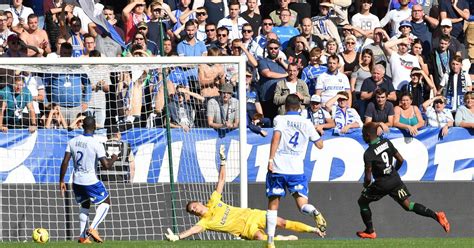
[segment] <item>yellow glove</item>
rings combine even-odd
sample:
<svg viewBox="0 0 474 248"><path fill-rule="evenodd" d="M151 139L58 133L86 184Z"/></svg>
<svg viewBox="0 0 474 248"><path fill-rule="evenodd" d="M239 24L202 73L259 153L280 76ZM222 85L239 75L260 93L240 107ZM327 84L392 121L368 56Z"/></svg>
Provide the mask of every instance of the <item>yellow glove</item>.
<svg viewBox="0 0 474 248"><path fill-rule="evenodd" d="M174 242L180 239L179 236L179 235L173 233L173 231L169 228L167 228L167 232L169 232L165 234L166 238L170 241Z"/></svg>
<svg viewBox="0 0 474 248"><path fill-rule="evenodd" d="M220 151L219 151L221 163L221 166L225 166L226 164L225 146L222 143L220 146Z"/></svg>

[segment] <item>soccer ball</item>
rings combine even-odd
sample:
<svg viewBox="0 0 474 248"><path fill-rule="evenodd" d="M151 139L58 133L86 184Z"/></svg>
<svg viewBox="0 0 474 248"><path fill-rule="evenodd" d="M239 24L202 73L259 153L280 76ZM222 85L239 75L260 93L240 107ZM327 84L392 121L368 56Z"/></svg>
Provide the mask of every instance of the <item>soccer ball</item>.
<svg viewBox="0 0 474 248"><path fill-rule="evenodd" d="M32 235L33 240L38 243L44 243L48 242L49 238L49 234L47 230L43 228L35 228Z"/></svg>

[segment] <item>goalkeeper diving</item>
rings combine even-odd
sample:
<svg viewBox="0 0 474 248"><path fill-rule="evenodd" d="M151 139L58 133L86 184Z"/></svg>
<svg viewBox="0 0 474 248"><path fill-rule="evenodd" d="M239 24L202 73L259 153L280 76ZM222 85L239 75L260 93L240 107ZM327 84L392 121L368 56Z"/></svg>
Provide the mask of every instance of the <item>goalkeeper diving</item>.
<svg viewBox="0 0 474 248"><path fill-rule="evenodd" d="M226 171L225 169L226 161L224 145L220 145L220 165L218 182L215 190L206 205L197 201L189 201L186 207L187 212L201 218L193 227L178 234L174 234L168 227L167 233L165 235L168 240L172 241L176 241L208 230L229 233L241 238L249 240L267 240L267 236L265 232L266 224L266 211L255 209L234 207L225 203L221 200L223 190L225 183ZM278 217L276 227L297 232L314 233L322 237L323 233L318 228L310 226L300 222L288 220ZM277 240L297 240L299 237L292 235L287 236L279 235L274 238Z"/></svg>

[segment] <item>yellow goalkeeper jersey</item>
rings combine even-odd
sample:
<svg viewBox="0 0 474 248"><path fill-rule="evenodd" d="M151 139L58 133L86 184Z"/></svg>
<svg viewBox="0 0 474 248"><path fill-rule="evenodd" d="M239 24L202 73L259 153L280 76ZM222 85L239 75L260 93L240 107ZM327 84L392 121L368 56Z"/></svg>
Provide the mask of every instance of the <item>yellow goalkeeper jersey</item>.
<svg viewBox="0 0 474 248"><path fill-rule="evenodd" d="M208 211L200 220L196 225L201 226L207 230L210 230L222 232L227 232L237 236L241 236L244 233L247 221L254 218L250 218L254 210L248 208L244 208L234 207L227 204L221 201L222 195L215 190L212 194L210 199L206 205L208 207Z"/></svg>

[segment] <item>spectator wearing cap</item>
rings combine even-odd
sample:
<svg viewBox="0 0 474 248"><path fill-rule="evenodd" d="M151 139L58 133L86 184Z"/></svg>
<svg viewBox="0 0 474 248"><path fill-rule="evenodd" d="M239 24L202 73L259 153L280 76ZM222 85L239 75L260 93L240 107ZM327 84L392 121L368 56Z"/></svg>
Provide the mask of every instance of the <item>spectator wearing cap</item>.
<svg viewBox="0 0 474 248"><path fill-rule="evenodd" d="M216 129L233 129L238 128L239 124L239 101L235 98L231 96L234 94L233 85L228 83L223 83L219 91L220 95L217 99L215 98L209 100L207 107L207 120L209 127Z"/></svg>
<svg viewBox="0 0 474 248"><path fill-rule="evenodd" d="M336 95L326 102L325 107L332 115L335 122L335 126L334 131L335 134L343 135L349 133L353 131L353 129L360 128L364 125L363 124L359 115L356 110L350 107L349 102L350 98L349 97L349 93L345 91L339 91ZM337 105L334 104L337 102Z"/></svg>
<svg viewBox="0 0 474 248"><path fill-rule="evenodd" d="M441 134L443 137L447 135L449 128L454 125L454 119L451 111L445 108L445 104L446 102L443 96L436 96L432 98L427 100L423 104L423 109L425 112L427 120L427 125L431 127L436 127L441 129Z"/></svg>
<svg viewBox="0 0 474 248"><path fill-rule="evenodd" d="M467 128L474 128L474 91L469 91L471 92L466 92L464 95L464 105L460 106L456 112L455 121L456 126Z"/></svg>
<svg viewBox="0 0 474 248"><path fill-rule="evenodd" d="M280 25L273 28L273 32L278 35L282 48L282 50L285 50L289 43L289 40L293 37L300 34L300 33L297 29L292 26L290 22L291 12L289 9L281 9L280 12L279 16L280 20Z"/></svg>
<svg viewBox="0 0 474 248"><path fill-rule="evenodd" d="M423 103L430 98L430 92L432 91L435 96L437 92L434 84L430 78L424 71L416 67L412 69L410 76L411 76L411 80L407 85L402 86L401 91L403 93L408 93L412 95L413 99L413 105L417 106L421 108Z"/></svg>
<svg viewBox="0 0 474 248"><path fill-rule="evenodd" d="M458 107L462 105L463 101L463 97L466 92L472 91L472 82L470 76L466 71L462 71L462 59L459 55L455 55L450 64L450 71L445 73L442 78L440 85L442 88L440 91L446 99L446 108L453 110L457 110Z"/></svg>
<svg viewBox="0 0 474 248"><path fill-rule="evenodd" d="M399 25L401 21L409 19L411 15L411 10L408 5L409 4L409 0L400 0L400 8L398 9L393 9L388 12L380 22L381 26L381 27L385 27L388 23L390 23L391 31L391 38L395 35L400 32L399 29Z"/></svg>
<svg viewBox="0 0 474 248"><path fill-rule="evenodd" d="M457 39L452 37L451 33L452 29L452 23L451 19L445 19L440 22L441 31L441 36L445 35L449 37L449 49L457 54L463 56L461 57L466 58L467 54L465 45L461 41ZM440 42L441 37L437 37L433 39L433 49L431 50L439 48Z"/></svg>
<svg viewBox="0 0 474 248"><path fill-rule="evenodd" d="M269 39L266 48L268 55L258 60L258 71L260 76L259 85L259 94L263 110L264 115L272 120L277 114L277 107L274 105L273 100L275 89L277 82L287 77L288 75L286 71L288 65L285 60L278 57L280 50L280 45L279 41L274 39Z"/></svg>
<svg viewBox="0 0 474 248"><path fill-rule="evenodd" d="M440 84L444 74L449 73L450 69L450 61L455 57L455 53L450 47L451 40L455 40L448 35L443 34L439 39L439 43L437 47L432 50L428 59L429 70L433 76L433 80L438 90L440 89Z"/></svg>
<svg viewBox="0 0 474 248"><path fill-rule="evenodd" d="M191 21L186 22L185 27L186 36L184 40L179 43L177 48L177 52L179 56L202 56L207 54L207 50L205 45L203 41L198 41L195 36L196 32L196 27L193 21L189 20Z"/></svg>
<svg viewBox="0 0 474 248"><path fill-rule="evenodd" d="M5 57L24 57L28 56L23 52L21 47L20 38L15 34L10 34L7 39L6 44L8 48L6 52L1 56Z"/></svg>
<svg viewBox="0 0 474 248"><path fill-rule="evenodd" d="M399 27L399 33L395 34L391 39L392 40L397 39L401 37L408 37L413 40L417 38L412 32L413 28L413 27L410 21L406 20L404 20L400 22Z"/></svg>
<svg viewBox="0 0 474 248"><path fill-rule="evenodd" d="M239 38L239 39L242 38L242 28L243 24L248 23L244 18L240 17L240 4L239 2L234 0L235 1L230 1L228 5L229 11L229 15L220 20L217 25L219 29L219 27L226 27L229 31L229 39L231 40Z"/></svg>
<svg viewBox="0 0 474 248"><path fill-rule="evenodd" d="M392 40L386 42L384 48L385 52L389 57L393 81L393 85L395 90L399 91L403 85L408 83L411 79L410 76L411 70L415 67L420 68L419 60L416 56L412 55L408 52L411 47L412 39L408 37L401 36L400 38ZM393 47L397 46L397 48Z"/></svg>
<svg viewBox="0 0 474 248"><path fill-rule="evenodd" d="M380 126L381 130L379 130L379 136L382 132L389 133L389 128L393 126L394 111L394 107L392 103L387 101L387 91L382 88L378 88L375 92L375 102L370 102L367 107L365 114L365 123L374 122Z"/></svg>
<svg viewBox="0 0 474 248"><path fill-rule="evenodd" d="M148 33L149 29L148 27L148 23L141 21L137 26L137 33L140 33L145 36L146 40L146 48L151 51L151 53L155 56L159 56L160 54L159 48L157 44L157 43L152 40L148 39Z"/></svg>
<svg viewBox="0 0 474 248"><path fill-rule="evenodd" d="M125 42L131 42L132 39L137 31L137 26L139 22L143 21L148 22L149 18L145 12L146 4L145 0L130 0L128 5L123 8L122 13L122 18L125 25Z"/></svg>
<svg viewBox="0 0 474 248"><path fill-rule="evenodd" d="M447 19L451 20L453 25L452 36L461 41L464 41L465 36L464 33L464 21L469 19L470 14L469 9L469 3L465 0L458 0L454 1L446 0L440 0L440 14L441 20Z"/></svg>
<svg viewBox="0 0 474 248"><path fill-rule="evenodd" d="M423 51L423 55L428 56L432 46L432 34L439 25L439 20L428 15L423 12L423 8L420 4L416 4L412 6L411 22L412 30L412 34L420 39L422 43Z"/></svg>
<svg viewBox="0 0 474 248"><path fill-rule="evenodd" d="M310 119L314 126L316 130L320 135L324 135L324 129L328 129L333 128L335 127L335 123L330 114L321 105L321 97L315 94L311 96L310 101L310 105L308 109L307 110L308 119Z"/></svg>
<svg viewBox="0 0 474 248"><path fill-rule="evenodd" d="M301 103L301 108L304 110L309 103L310 97L307 85L304 81L298 78L299 69L297 63L291 63L288 65L287 72L288 76L284 80L280 80L277 84L275 90L273 101L276 106L278 106L278 114L282 115L286 113L285 104L286 99L288 95L293 94L297 95L299 98Z"/></svg>

